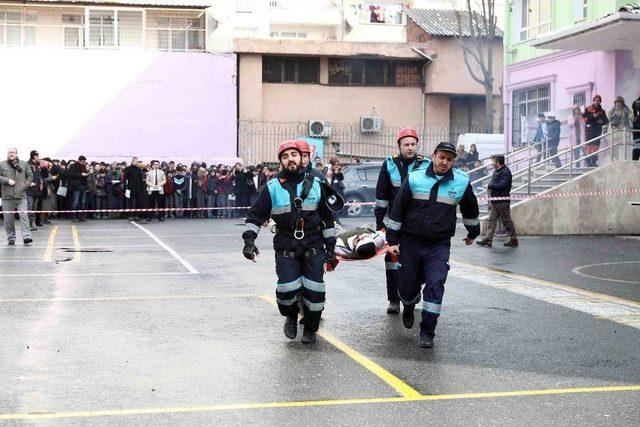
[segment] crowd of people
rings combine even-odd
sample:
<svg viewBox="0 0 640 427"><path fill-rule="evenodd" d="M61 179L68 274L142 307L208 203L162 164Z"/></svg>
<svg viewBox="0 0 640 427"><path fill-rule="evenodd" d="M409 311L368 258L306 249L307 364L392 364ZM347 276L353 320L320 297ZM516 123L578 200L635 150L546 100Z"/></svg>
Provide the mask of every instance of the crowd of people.
<svg viewBox="0 0 640 427"><path fill-rule="evenodd" d="M595 95L591 104L583 109L575 104L570 115L565 121L569 129L569 145L574 148L574 159L585 157L584 161L587 167L596 167L598 163L598 153L601 143L601 139L595 139L611 130L623 131L630 132L627 136L629 144L633 140L633 160L640 160L640 97L633 102L630 108L622 96L616 97L612 108L607 112L602 106L603 101L601 95ZM562 166L561 160L556 156L560 142L562 122L553 113L547 114L540 112L537 116L537 122L533 142L538 154L536 158L538 162L548 157L557 168ZM614 137L614 143L619 143L624 137L623 132L618 132ZM580 167L581 162L577 161L575 166Z"/></svg>
<svg viewBox="0 0 640 427"><path fill-rule="evenodd" d="M133 156L128 165L124 162L107 163L87 160L83 154L76 159L64 160L41 157L38 151L32 150L25 167L30 173L31 179L25 192L26 207L20 210L37 211L28 215L30 231L34 231L50 222L50 218L68 218L77 223L92 219L127 218L133 220L151 221L154 217L161 221L170 218L224 218L245 217L247 208L253 204L268 182L280 169L260 164L245 166L239 162L232 166L220 164L208 165L203 162L194 162L189 165L166 161L151 160L148 164ZM326 169L317 158L313 167L317 173L341 184L342 178L340 161L332 158ZM154 211L130 213L104 211L122 209L154 209ZM70 212L57 214L47 213L55 210ZM186 208L201 208L201 210L182 210ZM163 208L174 208L164 212ZM96 212L81 212L85 210Z"/></svg>

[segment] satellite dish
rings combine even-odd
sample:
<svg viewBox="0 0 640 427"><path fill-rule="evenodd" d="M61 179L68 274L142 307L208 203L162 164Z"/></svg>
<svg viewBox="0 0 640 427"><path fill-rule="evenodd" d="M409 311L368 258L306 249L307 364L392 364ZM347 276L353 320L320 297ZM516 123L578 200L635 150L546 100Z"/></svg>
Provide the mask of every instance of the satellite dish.
<svg viewBox="0 0 640 427"><path fill-rule="evenodd" d="M350 14L347 18L346 20L348 25L352 28L354 28L358 26L360 22L359 23L359 18L357 14Z"/></svg>
<svg viewBox="0 0 640 427"><path fill-rule="evenodd" d="M222 2L216 2L216 4L209 8L211 17L218 22L221 23L228 21L232 13L232 5L228 3Z"/></svg>

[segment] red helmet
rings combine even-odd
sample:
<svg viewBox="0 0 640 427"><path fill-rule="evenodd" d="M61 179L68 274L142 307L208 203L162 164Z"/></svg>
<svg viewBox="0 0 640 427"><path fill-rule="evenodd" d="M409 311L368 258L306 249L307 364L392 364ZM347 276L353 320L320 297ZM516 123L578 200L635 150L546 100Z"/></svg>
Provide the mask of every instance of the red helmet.
<svg viewBox="0 0 640 427"><path fill-rule="evenodd" d="M302 152L299 146L297 141L293 140L289 140L281 143L278 148L278 160L286 150L293 149L297 150L300 154L300 156L302 156Z"/></svg>
<svg viewBox="0 0 640 427"><path fill-rule="evenodd" d="M416 130L412 128L406 127L401 129L400 130L397 136L397 142L400 143L400 140L405 137L414 137L418 142L419 140L418 135Z"/></svg>
<svg viewBox="0 0 640 427"><path fill-rule="evenodd" d="M302 140L296 140L296 142L299 148L303 154L310 154L311 152L309 145L306 141Z"/></svg>

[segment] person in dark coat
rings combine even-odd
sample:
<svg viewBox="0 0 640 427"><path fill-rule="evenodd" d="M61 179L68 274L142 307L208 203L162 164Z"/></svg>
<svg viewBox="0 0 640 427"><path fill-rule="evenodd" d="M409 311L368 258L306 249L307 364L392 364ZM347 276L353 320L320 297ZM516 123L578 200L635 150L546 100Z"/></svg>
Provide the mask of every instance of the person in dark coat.
<svg viewBox="0 0 640 427"><path fill-rule="evenodd" d="M596 95L593 99L593 104L585 109L583 115L583 119L585 122L585 141L590 141L602 135L603 127L609 123L609 121L605 110L601 106L602 99L600 95ZM595 152L599 149L601 139L587 144L585 151L587 155ZM586 161L587 166L593 167L597 166L598 155L594 154L587 158Z"/></svg>
<svg viewBox="0 0 640 427"><path fill-rule="evenodd" d="M247 172L243 165L239 162L234 165L233 176L234 192L236 199L235 207L250 207L250 188L249 183L252 179L251 173ZM246 217L247 211L246 209L240 209L235 211L236 217Z"/></svg>
<svg viewBox="0 0 640 427"><path fill-rule="evenodd" d="M68 192L72 194L71 210L81 210L85 208L86 197L87 179L89 173L86 162L86 157L82 155L67 169L66 177L68 180ZM72 214L74 217L74 221L85 221L86 214L76 213Z"/></svg>
<svg viewBox="0 0 640 427"><path fill-rule="evenodd" d="M142 170L140 167L138 157L133 157L130 165L125 168L124 173L124 178L126 205L126 209L145 209L145 198L146 186ZM145 217L145 215L132 214L129 218L130 221L136 220L140 220L140 217Z"/></svg>
<svg viewBox="0 0 640 427"><path fill-rule="evenodd" d="M486 235L484 239L478 240L476 243L481 246L491 247L498 219L500 219L505 226L509 239L504 245L508 247L518 247L518 242L514 225L510 213L510 199L504 200L491 200L489 207L489 217L487 221ZM505 157L502 155L497 155L492 158L493 165L495 169L490 182L487 187L490 192L491 197L510 197L510 192L512 188L512 174L509 168L505 164Z"/></svg>
<svg viewBox="0 0 640 427"><path fill-rule="evenodd" d="M553 157L557 154L559 143L560 143L561 125L560 121L557 120L554 114L547 115L547 122L546 129L547 127L548 149L548 157L552 157L551 159L552 163L558 168L561 167L561 160L557 157Z"/></svg>

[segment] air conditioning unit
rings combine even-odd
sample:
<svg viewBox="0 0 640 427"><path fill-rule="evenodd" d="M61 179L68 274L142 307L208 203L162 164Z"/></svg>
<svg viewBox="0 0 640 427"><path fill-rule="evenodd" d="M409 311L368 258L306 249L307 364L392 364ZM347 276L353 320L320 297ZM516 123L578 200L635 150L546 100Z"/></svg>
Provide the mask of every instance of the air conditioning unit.
<svg viewBox="0 0 640 427"><path fill-rule="evenodd" d="M331 124L329 121L315 120L309 120L309 137L325 138L331 136Z"/></svg>
<svg viewBox="0 0 640 427"><path fill-rule="evenodd" d="M382 123L382 119L379 117L361 117L360 121L361 129L361 133L368 134L378 133L381 131Z"/></svg>

